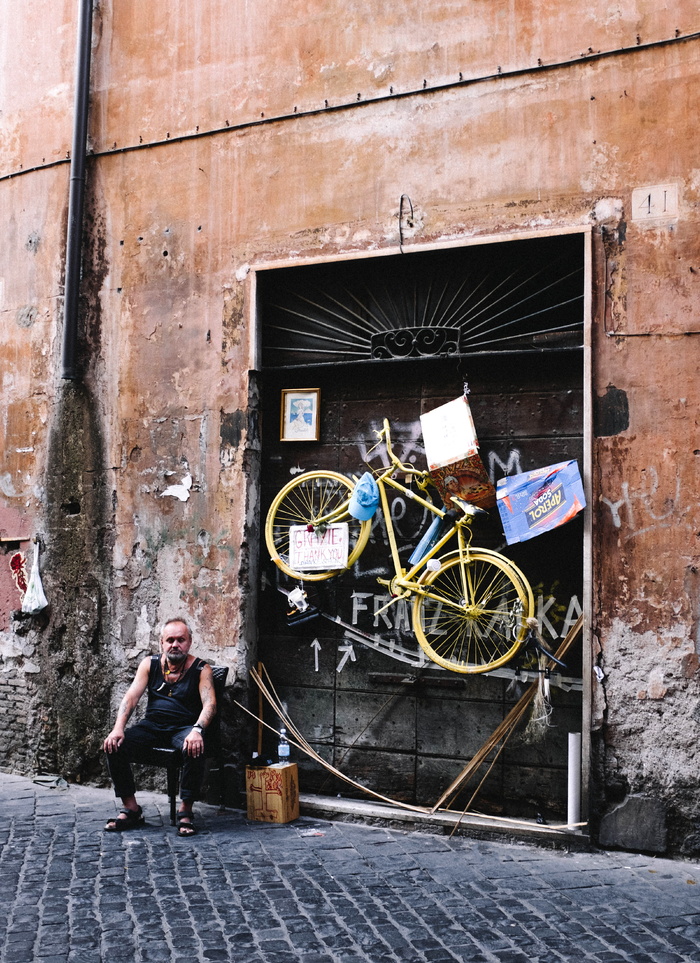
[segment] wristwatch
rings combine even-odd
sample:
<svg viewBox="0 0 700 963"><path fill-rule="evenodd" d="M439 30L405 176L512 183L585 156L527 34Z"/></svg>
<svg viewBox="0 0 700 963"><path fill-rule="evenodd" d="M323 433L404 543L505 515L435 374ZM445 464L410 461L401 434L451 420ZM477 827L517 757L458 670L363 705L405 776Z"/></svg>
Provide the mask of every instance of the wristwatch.
<svg viewBox="0 0 700 963"><path fill-rule="evenodd" d="M201 724L197 723L192 726L193 729L197 729L202 734L204 734L204 728Z"/></svg>

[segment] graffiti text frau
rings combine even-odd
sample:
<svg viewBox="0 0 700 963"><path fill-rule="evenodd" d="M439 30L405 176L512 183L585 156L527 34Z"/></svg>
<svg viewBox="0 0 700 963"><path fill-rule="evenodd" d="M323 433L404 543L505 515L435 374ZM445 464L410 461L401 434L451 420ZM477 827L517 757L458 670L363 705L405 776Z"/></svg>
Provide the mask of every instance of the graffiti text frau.
<svg viewBox="0 0 700 963"><path fill-rule="evenodd" d="M628 482L622 482L620 490L620 498L615 500L602 496L601 501L610 509L613 525L619 529L624 525L630 530L627 537L631 538L659 528L666 528L679 523L679 518L688 514L691 510L690 504L684 504L681 477L677 474L672 489L660 485L657 469L650 465L642 474L644 479L642 484L636 488L632 488Z"/></svg>
<svg viewBox="0 0 700 963"><path fill-rule="evenodd" d="M356 592L352 593L352 609L351 622L353 626L368 627L367 622L371 623L371 628L380 631L395 631L412 633L412 624L408 601L400 598L387 607L391 597L387 593ZM550 621L549 614L551 609L558 601L552 596L537 595L535 613L541 632L553 639L564 638L582 613L582 608L578 597L574 595L569 599L566 614L561 627L557 627Z"/></svg>

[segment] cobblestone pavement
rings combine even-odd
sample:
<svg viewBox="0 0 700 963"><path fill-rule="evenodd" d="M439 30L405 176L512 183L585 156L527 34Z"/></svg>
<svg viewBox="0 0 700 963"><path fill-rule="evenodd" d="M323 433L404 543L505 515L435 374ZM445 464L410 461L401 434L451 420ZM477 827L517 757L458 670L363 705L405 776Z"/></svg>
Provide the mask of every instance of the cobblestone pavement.
<svg viewBox="0 0 700 963"><path fill-rule="evenodd" d="M305 817L284 826L248 822L243 813L199 806L200 833L193 839L179 839L168 823L166 797L150 793L140 794L148 825L123 834L104 834L101 826L116 809L110 791L72 786L62 791L37 785L27 779L0 773L0 963L149 963L155 961L262 963L453 963L555 963L561 961L700 963L700 866L624 853L565 853L528 846L377 828Z"/></svg>

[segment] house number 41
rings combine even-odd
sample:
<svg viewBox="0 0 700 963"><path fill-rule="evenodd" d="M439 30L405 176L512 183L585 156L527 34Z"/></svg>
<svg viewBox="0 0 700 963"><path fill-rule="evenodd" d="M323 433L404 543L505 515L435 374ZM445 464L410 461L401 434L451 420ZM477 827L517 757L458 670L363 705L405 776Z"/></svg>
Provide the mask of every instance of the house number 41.
<svg viewBox="0 0 700 963"><path fill-rule="evenodd" d="M676 184L666 184L649 187L639 188L632 192L632 220L640 221L659 220L665 220L678 217L678 188Z"/></svg>

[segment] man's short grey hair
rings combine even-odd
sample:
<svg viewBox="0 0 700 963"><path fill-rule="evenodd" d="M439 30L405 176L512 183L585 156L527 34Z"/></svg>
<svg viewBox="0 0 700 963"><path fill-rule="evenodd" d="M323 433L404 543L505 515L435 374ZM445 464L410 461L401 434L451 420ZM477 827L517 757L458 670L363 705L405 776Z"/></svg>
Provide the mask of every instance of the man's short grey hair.
<svg viewBox="0 0 700 963"><path fill-rule="evenodd" d="M193 637L191 626L186 618L176 616L167 619L161 623L159 631L159 637L161 639L167 626L174 623L182 623L186 628L191 641Z"/></svg>

